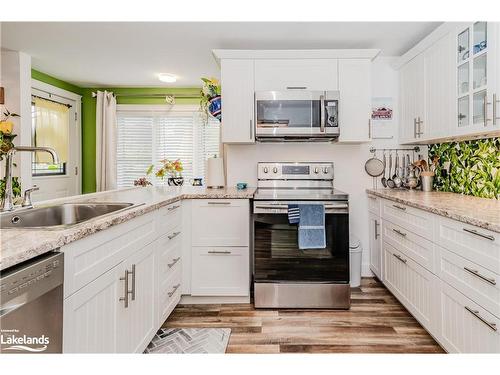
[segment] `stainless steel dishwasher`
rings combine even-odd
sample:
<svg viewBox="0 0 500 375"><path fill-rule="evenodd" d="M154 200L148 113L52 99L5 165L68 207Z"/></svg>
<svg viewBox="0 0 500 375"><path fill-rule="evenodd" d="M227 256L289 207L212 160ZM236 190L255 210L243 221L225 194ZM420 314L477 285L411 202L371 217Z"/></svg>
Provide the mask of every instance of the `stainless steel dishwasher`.
<svg viewBox="0 0 500 375"><path fill-rule="evenodd" d="M0 350L1 354L12 353L62 353L63 305L63 274L64 270L63 253L50 252L1 272L0 278L0 288L1 292L0 305Z"/></svg>

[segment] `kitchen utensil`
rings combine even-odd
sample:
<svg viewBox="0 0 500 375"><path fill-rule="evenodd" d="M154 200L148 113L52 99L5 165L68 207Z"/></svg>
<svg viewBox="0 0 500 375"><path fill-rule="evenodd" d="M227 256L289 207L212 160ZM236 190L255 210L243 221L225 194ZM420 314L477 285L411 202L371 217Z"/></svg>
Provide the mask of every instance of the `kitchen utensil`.
<svg viewBox="0 0 500 375"><path fill-rule="evenodd" d="M399 161L399 157L396 153L396 160L395 173L395 177L393 178L395 186L395 188L400 188L402 185L402 181L400 173Z"/></svg>
<svg viewBox="0 0 500 375"><path fill-rule="evenodd" d="M433 190L433 185L434 173L429 171L422 171L420 175L421 182L422 186L422 191L427 192L429 192Z"/></svg>
<svg viewBox="0 0 500 375"><path fill-rule="evenodd" d="M390 154L389 157L389 179L387 181L387 186L390 188L394 188L395 186L393 179L391 178L392 168L392 154Z"/></svg>
<svg viewBox="0 0 500 375"><path fill-rule="evenodd" d="M426 163L426 160L421 160L421 167L422 171L429 171L428 167L429 168L427 161Z"/></svg>
<svg viewBox="0 0 500 375"><path fill-rule="evenodd" d="M395 166L394 173L392 177L392 180L394 180L397 176L398 158L398 154L396 150L395 161Z"/></svg>
<svg viewBox="0 0 500 375"><path fill-rule="evenodd" d="M384 152L383 156L384 170L383 176L381 180L382 185L385 187L387 187L386 169L387 165L386 164L386 156Z"/></svg>
<svg viewBox="0 0 500 375"><path fill-rule="evenodd" d="M366 163L365 164L365 170L369 175L373 177L377 177L383 174L385 168L384 164L380 159L376 158L375 151L372 158L368 159Z"/></svg>

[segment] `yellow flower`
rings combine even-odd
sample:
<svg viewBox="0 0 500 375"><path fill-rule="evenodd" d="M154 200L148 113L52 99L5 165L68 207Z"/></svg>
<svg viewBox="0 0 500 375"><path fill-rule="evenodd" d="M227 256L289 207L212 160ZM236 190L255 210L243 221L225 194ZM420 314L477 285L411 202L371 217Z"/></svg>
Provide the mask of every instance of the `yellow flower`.
<svg viewBox="0 0 500 375"><path fill-rule="evenodd" d="M12 132L13 128L13 123L8 121L1 121L0 124L0 131L6 134L10 134Z"/></svg>

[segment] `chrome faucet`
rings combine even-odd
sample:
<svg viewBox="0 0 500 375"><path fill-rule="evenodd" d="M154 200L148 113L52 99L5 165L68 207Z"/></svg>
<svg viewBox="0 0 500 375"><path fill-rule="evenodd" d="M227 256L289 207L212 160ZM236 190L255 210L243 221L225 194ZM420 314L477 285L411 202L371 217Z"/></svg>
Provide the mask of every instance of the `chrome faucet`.
<svg viewBox="0 0 500 375"><path fill-rule="evenodd" d="M41 151L50 153L52 157L54 164L59 164L59 158L55 149L48 147L15 146L8 151L6 155L5 183L4 196L1 203L0 210L1 212L8 211L12 211L14 208L13 200L12 179L13 157L16 152L36 152Z"/></svg>

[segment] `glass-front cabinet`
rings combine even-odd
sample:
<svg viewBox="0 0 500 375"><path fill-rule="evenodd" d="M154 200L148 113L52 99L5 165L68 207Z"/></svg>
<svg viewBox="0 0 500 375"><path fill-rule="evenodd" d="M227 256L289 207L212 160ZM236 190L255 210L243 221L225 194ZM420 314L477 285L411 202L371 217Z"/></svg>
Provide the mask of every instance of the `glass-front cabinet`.
<svg viewBox="0 0 500 375"><path fill-rule="evenodd" d="M496 92L498 88L497 81L500 75L497 55L498 33L496 24L479 21L466 26L462 26L457 32L456 45L457 76L456 105L457 110L456 125L458 134L495 130L500 127L498 100L499 96Z"/></svg>

